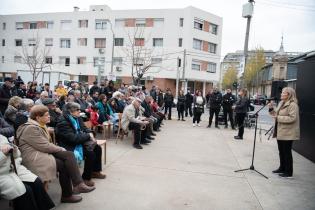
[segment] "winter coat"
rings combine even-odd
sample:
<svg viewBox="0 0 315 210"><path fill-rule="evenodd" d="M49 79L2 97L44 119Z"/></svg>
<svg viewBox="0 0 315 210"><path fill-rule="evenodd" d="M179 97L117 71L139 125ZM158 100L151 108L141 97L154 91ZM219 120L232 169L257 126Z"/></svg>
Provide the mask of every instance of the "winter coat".
<svg viewBox="0 0 315 210"><path fill-rule="evenodd" d="M276 123L275 127L276 127L274 135L274 137L277 137L277 140L299 140L300 138L300 134L299 113L299 108L297 104L293 101L289 101L285 102L281 101L275 111L276 115Z"/></svg>
<svg viewBox="0 0 315 210"><path fill-rule="evenodd" d="M174 98L172 94L170 94L166 93L164 96L164 98L165 106L169 107L173 105L173 102Z"/></svg>
<svg viewBox="0 0 315 210"><path fill-rule="evenodd" d="M180 95L178 96L177 105L177 110L184 109L185 105L185 96L184 95Z"/></svg>
<svg viewBox="0 0 315 210"><path fill-rule="evenodd" d="M23 158L22 164L35 174L40 177L42 181L48 181L56 178L57 169L56 168L56 160L52 154L63 150L61 147L57 146L50 142L50 136L48 132L44 128L40 126L38 122L30 119L27 123L21 125L17 131L17 136L19 147L21 151L22 155L22 160Z"/></svg>
<svg viewBox="0 0 315 210"><path fill-rule="evenodd" d="M8 138L14 136L14 134L15 132L13 127L1 117L0 118L0 135L2 135Z"/></svg>
<svg viewBox="0 0 315 210"><path fill-rule="evenodd" d="M163 93L160 92L159 95L158 93L155 99L154 99L156 103L157 101L157 103L159 107L163 107L164 106L164 102Z"/></svg>
<svg viewBox="0 0 315 210"><path fill-rule="evenodd" d="M36 180L37 176L35 175L27 169L22 165L21 164L22 161L20 152L17 148L13 153L14 158L17 171L16 175L15 172L11 170L11 160L9 155L6 155L0 151L0 197L8 200L12 200L24 194L26 191L25 187L22 181L29 182L33 182ZM0 147L9 143L6 137L0 135Z"/></svg>
<svg viewBox="0 0 315 210"><path fill-rule="evenodd" d="M199 96L195 96L193 100L193 104L194 112L200 113L204 113L204 106L206 102L205 98L201 96L200 96L202 99L202 103L197 103L197 97Z"/></svg>
<svg viewBox="0 0 315 210"><path fill-rule="evenodd" d="M81 144L82 145L86 142L91 140L90 134L92 131L85 126L83 120L79 117L78 119L80 127L81 128L79 132L77 132L75 127L74 126L71 122L68 115L65 114L60 117L58 121L55 129L56 139L59 145L69 151L74 151L74 150L76 146Z"/></svg>
<svg viewBox="0 0 315 210"><path fill-rule="evenodd" d="M0 86L0 112L3 113L4 113L8 105L9 99L13 96L12 91L12 89L8 87L7 87L4 83L1 88Z"/></svg>
<svg viewBox="0 0 315 210"><path fill-rule="evenodd" d="M238 113L247 113L248 109L248 99L247 97L243 97L241 95L235 105L235 112Z"/></svg>
<svg viewBox="0 0 315 210"><path fill-rule="evenodd" d="M213 92L210 96L209 101L210 105L210 109L220 109L222 101L222 94L219 92Z"/></svg>
<svg viewBox="0 0 315 210"><path fill-rule="evenodd" d="M121 121L123 130L127 131L130 122L138 123L142 123L142 121L140 119L136 118L136 110L133 104L130 104L125 108L123 113L122 115L122 119ZM141 112L139 109L139 115L141 118ZM140 107L141 109L141 106Z"/></svg>
<svg viewBox="0 0 315 210"><path fill-rule="evenodd" d="M187 93L185 96L185 102L187 106L191 106L193 102L193 97L191 93Z"/></svg>
<svg viewBox="0 0 315 210"><path fill-rule="evenodd" d="M226 93L223 97L222 102L223 108L226 109L231 109L233 105L235 102L235 96L231 93Z"/></svg>
<svg viewBox="0 0 315 210"><path fill-rule="evenodd" d="M16 118L16 114L17 116L18 109L11 105L9 105L5 111L4 115L4 119L9 123L12 125L14 125Z"/></svg>

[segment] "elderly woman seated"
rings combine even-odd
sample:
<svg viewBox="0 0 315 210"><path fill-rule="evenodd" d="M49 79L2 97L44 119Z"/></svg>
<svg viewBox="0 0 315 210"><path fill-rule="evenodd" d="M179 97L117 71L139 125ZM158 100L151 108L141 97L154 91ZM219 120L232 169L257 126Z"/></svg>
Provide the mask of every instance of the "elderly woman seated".
<svg viewBox="0 0 315 210"><path fill-rule="evenodd" d="M20 107L22 102L22 98L21 98L17 96L12 96L14 97L11 97L8 103L8 106L4 114L4 119L9 123L12 125L16 124L15 123L16 117L16 115Z"/></svg>
<svg viewBox="0 0 315 210"><path fill-rule="evenodd" d="M54 208L54 204L46 192L40 179L20 164L22 160L20 156L20 152L17 147L9 143L5 136L0 135L0 197L9 200L13 200L13 206L15 210L46 210ZM13 159L9 158L13 156ZM14 165L12 161L16 164Z"/></svg>
<svg viewBox="0 0 315 210"><path fill-rule="evenodd" d="M107 176L101 173L102 169L102 165L101 160L102 152L101 148L97 143L92 133L92 131L85 126L80 116L80 105L71 101L70 103L66 104L63 112L63 116L58 121L55 129L57 142L68 151L73 151L77 159L81 161L84 157L85 162L84 167L84 171L82 177L88 186L94 186L94 182L90 179L93 178L103 179Z"/></svg>
<svg viewBox="0 0 315 210"><path fill-rule="evenodd" d="M42 105L34 105L30 112L30 118L27 123L20 126L16 135L23 159L23 164L30 170L37 175L46 183L55 178L58 170L59 174L59 179L62 190L61 202L70 203L78 202L82 200L82 196L73 195L73 193L84 193L89 192L95 189L94 187L90 187L85 184L82 179L73 153L67 151L63 148L50 143L51 139L46 125L50 120L49 112L48 108ZM46 190L48 185L46 184ZM74 186L72 190L72 185Z"/></svg>
<svg viewBox="0 0 315 210"><path fill-rule="evenodd" d="M34 101L31 99L25 98L21 100L23 101L22 102L17 113L16 112L16 117L14 125L14 129L17 130L19 126L27 122L30 115L30 111L31 109L34 105Z"/></svg>

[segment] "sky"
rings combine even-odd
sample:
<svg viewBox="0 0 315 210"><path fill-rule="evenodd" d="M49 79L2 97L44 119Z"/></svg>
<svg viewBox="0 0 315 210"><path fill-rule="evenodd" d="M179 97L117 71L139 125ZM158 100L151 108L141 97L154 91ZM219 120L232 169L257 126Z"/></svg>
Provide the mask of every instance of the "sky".
<svg viewBox="0 0 315 210"><path fill-rule="evenodd" d="M110 0L106 1L102 0L9 0L1 0L0 15L11 14L37 13L52 12L68 12L73 11L73 6L77 6L82 10L88 10L90 5L97 5L106 4L113 10L136 9L154 9L183 8L189 6L193 6L214 14L223 18L223 31L222 38L221 59L226 53L233 52L237 50L243 50L245 37L246 23L246 19L242 17L242 5L248 2L245 0ZM258 47L262 47L266 50L279 50L282 33L284 40L284 49L288 52L306 52L311 50L315 50L315 0L256 0L251 26L249 41L249 49L254 49Z"/></svg>

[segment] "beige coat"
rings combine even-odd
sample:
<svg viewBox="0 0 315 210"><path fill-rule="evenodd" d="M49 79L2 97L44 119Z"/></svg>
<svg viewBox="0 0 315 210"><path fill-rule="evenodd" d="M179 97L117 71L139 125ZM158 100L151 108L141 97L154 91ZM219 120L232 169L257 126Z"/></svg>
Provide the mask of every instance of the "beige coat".
<svg viewBox="0 0 315 210"><path fill-rule="evenodd" d="M277 140L299 140L300 136L299 112L299 107L295 102L291 101L283 102L281 101L278 106L276 110L277 134Z"/></svg>
<svg viewBox="0 0 315 210"><path fill-rule="evenodd" d="M11 200L20 196L24 194L26 191L25 187L22 181L30 182L34 182L37 177L37 176L32 173L27 169L23 166L21 164L22 158L21 160L21 155L20 151L17 149L13 152L14 157L18 175L16 175L14 171L11 170L11 162L10 157L9 155L5 155L0 150L0 197L9 200ZM3 145L8 144L7 138L1 135L0 136L0 146Z"/></svg>
<svg viewBox="0 0 315 210"><path fill-rule="evenodd" d="M29 119L29 121L23 125L18 128L17 132L17 136L19 143L19 147L21 151L23 160L22 164L26 166L30 170L41 178L42 181L48 181L56 178L57 169L56 168L56 163L55 159L52 154L63 150L62 148L53 144L49 140L49 135L36 121Z"/></svg>
<svg viewBox="0 0 315 210"><path fill-rule="evenodd" d="M129 123L131 122L138 123L142 123L142 121L141 120L136 118L135 116L136 110L133 104L131 104L126 107L125 108L122 115L122 126L123 130L127 131L128 129ZM139 116L141 116L141 110L139 110Z"/></svg>

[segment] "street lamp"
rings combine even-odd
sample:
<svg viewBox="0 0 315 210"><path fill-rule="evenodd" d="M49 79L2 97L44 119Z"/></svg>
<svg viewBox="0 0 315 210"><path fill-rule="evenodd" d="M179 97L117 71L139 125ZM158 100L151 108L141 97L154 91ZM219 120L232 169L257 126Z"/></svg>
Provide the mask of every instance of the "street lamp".
<svg viewBox="0 0 315 210"><path fill-rule="evenodd" d="M111 31L112 33L113 38L112 45L112 49L111 64L111 73L113 73L113 63L114 53L115 39L115 33L114 33L112 24L110 20L107 22L109 22Z"/></svg>

